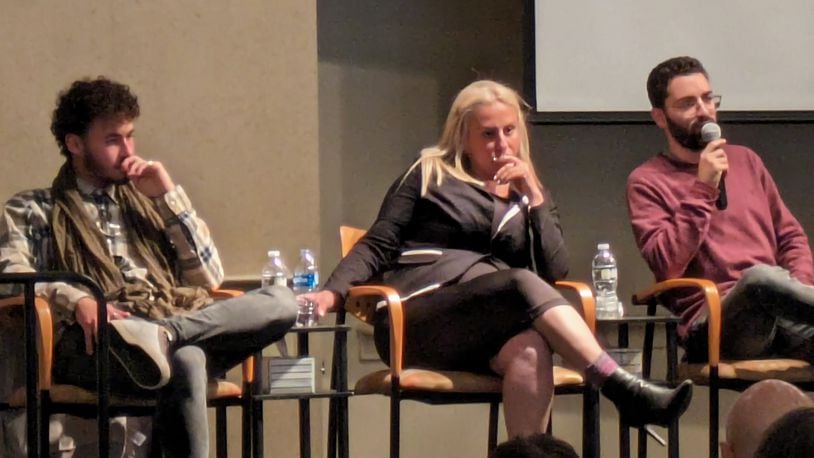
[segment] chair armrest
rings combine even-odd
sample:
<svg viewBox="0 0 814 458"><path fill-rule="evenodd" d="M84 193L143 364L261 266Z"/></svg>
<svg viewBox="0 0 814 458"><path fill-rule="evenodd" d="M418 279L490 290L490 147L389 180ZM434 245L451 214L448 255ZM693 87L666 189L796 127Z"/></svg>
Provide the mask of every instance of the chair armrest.
<svg viewBox="0 0 814 458"><path fill-rule="evenodd" d="M581 282L567 281L558 281L555 283L555 287L569 289L576 291L579 296L582 307L584 319L592 333L596 334L596 323L595 300L591 288L586 284Z"/></svg>
<svg viewBox="0 0 814 458"><path fill-rule="evenodd" d="M720 296L715 284L711 280L692 278L679 278L666 280L655 284L643 291L633 295L632 302L639 305L646 304L657 300L660 295L668 291L678 288L694 288L703 291L708 309L708 361L711 366L717 366L720 361L721 308Z"/></svg>
<svg viewBox="0 0 814 458"><path fill-rule="evenodd" d="M390 339L390 368L393 375L400 376L403 366L404 334L404 315L400 296L395 289L385 286L367 285L352 287L348 292L344 305L345 310L362 321L371 325L373 324L373 318L377 309L377 304L384 301L388 308L391 326Z"/></svg>
<svg viewBox="0 0 814 458"><path fill-rule="evenodd" d="M7 297L0 299L0 312L5 310L10 309L17 307L22 307L24 304L24 296L10 296L12 297Z"/></svg>
<svg viewBox="0 0 814 458"><path fill-rule="evenodd" d="M242 362L242 368L243 380L244 384L250 385L255 381L254 362L254 356L250 356Z"/></svg>
<svg viewBox="0 0 814 458"><path fill-rule="evenodd" d="M214 299L226 299L240 296L245 292L238 290L222 289L217 288L209 290L210 296Z"/></svg>
<svg viewBox="0 0 814 458"><path fill-rule="evenodd" d="M38 350L39 356L39 390L50 390L52 383L53 341L53 321L49 304L45 298L37 296L34 300L34 310L37 315L38 337L37 342L39 346ZM26 304L23 296L17 296L0 299L0 309L15 307L22 307Z"/></svg>
<svg viewBox="0 0 814 458"><path fill-rule="evenodd" d="M35 309L37 314L40 338L40 347L39 351L40 357L40 390L50 390L52 383L53 343L53 323L50 306L47 300L41 297L35 297Z"/></svg>

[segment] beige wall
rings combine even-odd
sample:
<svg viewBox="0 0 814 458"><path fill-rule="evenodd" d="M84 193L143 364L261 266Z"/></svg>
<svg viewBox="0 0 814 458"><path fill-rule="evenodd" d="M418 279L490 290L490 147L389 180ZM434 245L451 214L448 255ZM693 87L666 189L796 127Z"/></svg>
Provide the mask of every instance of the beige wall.
<svg viewBox="0 0 814 458"><path fill-rule="evenodd" d="M2 161L0 200L22 189L49 185L62 161L48 127L57 93L80 77L105 75L129 84L140 100L143 115L137 123L137 149L142 156L164 162L176 181L185 187L197 210L209 223L229 277L256 276L270 246L280 246L292 264L299 246L319 247L319 210L316 9L314 0L179 1L108 1L80 0L68 2L0 0L0 157ZM267 403L267 451L281 457L297 456L295 402ZM239 456L236 429L230 455ZM231 425L241 424L235 416Z"/></svg>
<svg viewBox="0 0 814 458"><path fill-rule="evenodd" d="M137 125L137 149L142 156L163 161L177 182L184 186L200 214L209 222L230 277L256 275L270 246L279 246L292 261L300 245L319 247L316 235L319 225L317 83L315 2L302 0L221 2L180 1L176 2L83 1L61 2L20 2L3 0L0 24L0 150L4 163L0 191L3 200L22 188L49 184L62 160L48 128L57 92L75 79L102 74L127 83L139 97L143 113Z"/></svg>

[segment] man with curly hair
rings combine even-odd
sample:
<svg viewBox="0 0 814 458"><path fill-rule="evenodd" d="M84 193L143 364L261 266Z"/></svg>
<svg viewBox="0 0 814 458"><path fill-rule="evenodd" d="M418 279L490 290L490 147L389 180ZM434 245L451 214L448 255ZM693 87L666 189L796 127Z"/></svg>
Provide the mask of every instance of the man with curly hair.
<svg viewBox="0 0 814 458"><path fill-rule="evenodd" d="M140 113L139 102L126 85L102 77L77 81L59 96L50 127L66 160L49 188L20 192L7 201L0 222L0 272L73 271L89 276L106 292L107 304L99 304L84 289L62 283L42 284L38 293L49 298L57 324L53 375L55 382L95 388L94 346L98 327L97 306L106 307L111 333L112 390L127 394L156 390L159 398L157 418L165 456L208 457L208 425L206 411L207 377L217 376L284 335L296 319L296 304L292 293L284 287L267 287L230 300L212 302L207 291L218 286L224 277L221 262L205 223L198 217L182 187L175 184L166 168L158 161L144 159L136 153L134 124Z"/></svg>

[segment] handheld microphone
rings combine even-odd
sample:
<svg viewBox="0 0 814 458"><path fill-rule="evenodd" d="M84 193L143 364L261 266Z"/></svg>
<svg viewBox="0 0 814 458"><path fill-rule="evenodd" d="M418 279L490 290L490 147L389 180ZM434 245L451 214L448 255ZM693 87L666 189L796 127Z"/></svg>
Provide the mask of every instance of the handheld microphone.
<svg viewBox="0 0 814 458"><path fill-rule="evenodd" d="M707 144L721 137L721 128L716 122L706 122L701 129L701 138L704 144ZM728 204L724 177L723 174L720 178L718 187L719 191L719 195L716 201L716 207L718 210L722 210L726 209Z"/></svg>

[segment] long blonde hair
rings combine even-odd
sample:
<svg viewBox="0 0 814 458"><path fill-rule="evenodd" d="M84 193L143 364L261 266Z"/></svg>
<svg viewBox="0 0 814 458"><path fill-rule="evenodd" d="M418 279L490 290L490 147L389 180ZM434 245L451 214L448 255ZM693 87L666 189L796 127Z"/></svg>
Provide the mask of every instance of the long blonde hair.
<svg viewBox="0 0 814 458"><path fill-rule="evenodd" d="M513 108L517 112L519 133L521 139L519 157L531 165L530 150L524 111L528 106L516 91L500 83L490 80L479 80L468 85L458 93L449 111L441 137L436 145L421 150L420 156L411 166L408 173L420 165L422 174L421 196L425 195L433 178L437 186L441 185L446 174L463 181L483 185L483 182L470 174L465 165L465 146L471 113L478 107L496 102L501 102Z"/></svg>

